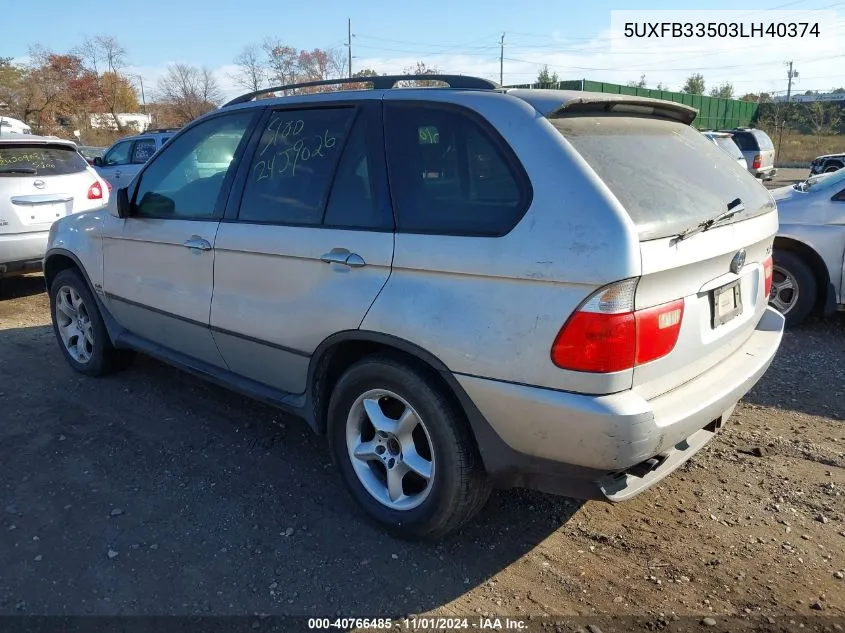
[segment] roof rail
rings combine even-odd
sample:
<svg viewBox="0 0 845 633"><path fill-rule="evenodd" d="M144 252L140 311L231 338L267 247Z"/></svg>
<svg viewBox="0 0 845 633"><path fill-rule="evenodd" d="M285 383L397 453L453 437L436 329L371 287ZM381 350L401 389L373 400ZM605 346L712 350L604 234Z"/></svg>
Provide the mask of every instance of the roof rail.
<svg viewBox="0 0 845 633"><path fill-rule="evenodd" d="M271 87L251 92L240 96L226 103L222 107L230 106L251 101L260 95L287 90L295 90L301 88L362 83L371 84L374 90L393 89L397 83L404 81L436 81L444 83L450 88L459 89L477 89L496 90L502 88L498 83L477 77L460 75L426 74L412 74L410 75L392 75L357 77L314 81Z"/></svg>
<svg viewBox="0 0 845 633"><path fill-rule="evenodd" d="M143 131L142 134L168 133L175 132L181 128L149 128Z"/></svg>

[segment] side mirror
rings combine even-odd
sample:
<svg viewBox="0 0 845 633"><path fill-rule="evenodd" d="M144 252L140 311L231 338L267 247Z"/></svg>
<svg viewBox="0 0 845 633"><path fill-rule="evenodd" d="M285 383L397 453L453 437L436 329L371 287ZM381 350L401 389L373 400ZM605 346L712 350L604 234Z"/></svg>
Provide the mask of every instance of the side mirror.
<svg viewBox="0 0 845 633"><path fill-rule="evenodd" d="M130 204L128 192L128 187L124 187L117 190L116 203L114 206L110 205L110 209L114 209L116 217L123 219L129 217L130 213Z"/></svg>
<svg viewBox="0 0 845 633"><path fill-rule="evenodd" d="M98 156L93 159L93 165L96 166L101 167L104 165L103 158L99 156Z"/></svg>

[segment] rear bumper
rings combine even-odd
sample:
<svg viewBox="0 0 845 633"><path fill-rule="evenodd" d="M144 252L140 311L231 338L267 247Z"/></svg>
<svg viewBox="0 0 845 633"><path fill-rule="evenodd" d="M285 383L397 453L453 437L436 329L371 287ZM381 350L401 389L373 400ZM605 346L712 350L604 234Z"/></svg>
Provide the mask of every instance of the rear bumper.
<svg viewBox="0 0 845 633"><path fill-rule="evenodd" d="M0 274L13 274L23 271L40 270L45 252L49 231L34 232L13 234L0 234Z"/></svg>
<svg viewBox="0 0 845 633"><path fill-rule="evenodd" d="M581 395L460 375L456 377L492 432L476 434L485 465L496 483L502 486L524 486L582 498L602 498L617 502L628 499L650 487L675 470L709 442L743 396L754 386L769 367L779 347L784 327L784 317L768 307L752 335L735 353L701 376L657 398L646 400L632 390L605 396Z"/></svg>

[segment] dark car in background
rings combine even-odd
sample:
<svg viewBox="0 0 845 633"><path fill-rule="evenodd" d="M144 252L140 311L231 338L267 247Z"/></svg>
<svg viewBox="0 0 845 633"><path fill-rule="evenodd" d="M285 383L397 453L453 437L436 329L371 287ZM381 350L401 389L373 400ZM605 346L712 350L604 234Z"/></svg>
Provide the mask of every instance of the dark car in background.
<svg viewBox="0 0 845 633"><path fill-rule="evenodd" d="M845 152L841 153L824 155L817 157L812 161L810 171L812 176L823 173L830 173L838 170L845 166Z"/></svg>

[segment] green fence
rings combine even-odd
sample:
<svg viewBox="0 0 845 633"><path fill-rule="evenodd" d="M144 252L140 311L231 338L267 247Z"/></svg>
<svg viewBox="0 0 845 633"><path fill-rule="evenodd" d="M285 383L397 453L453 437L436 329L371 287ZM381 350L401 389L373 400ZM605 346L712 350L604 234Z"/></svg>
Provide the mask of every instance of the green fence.
<svg viewBox="0 0 845 633"><path fill-rule="evenodd" d="M626 86L618 84L585 80L569 80L550 84L526 84L507 86L511 88L578 90L648 97L676 102L691 106L698 110L698 115L693 124L697 129L720 129L751 126L759 104L753 102L696 95L684 93Z"/></svg>

